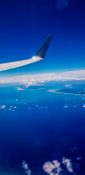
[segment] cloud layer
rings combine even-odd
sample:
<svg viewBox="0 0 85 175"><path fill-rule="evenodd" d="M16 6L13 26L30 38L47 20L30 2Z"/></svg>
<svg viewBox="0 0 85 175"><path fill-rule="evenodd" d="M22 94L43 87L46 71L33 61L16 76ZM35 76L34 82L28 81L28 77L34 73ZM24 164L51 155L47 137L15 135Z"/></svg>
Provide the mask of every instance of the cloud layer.
<svg viewBox="0 0 85 175"><path fill-rule="evenodd" d="M85 80L85 70L76 70L74 71L67 71L59 73L46 73L38 74L18 75L9 77L1 78L0 79L0 84L16 83L22 84L27 86L27 87L37 83L40 83L50 81L65 81L76 80L74 81L79 80Z"/></svg>

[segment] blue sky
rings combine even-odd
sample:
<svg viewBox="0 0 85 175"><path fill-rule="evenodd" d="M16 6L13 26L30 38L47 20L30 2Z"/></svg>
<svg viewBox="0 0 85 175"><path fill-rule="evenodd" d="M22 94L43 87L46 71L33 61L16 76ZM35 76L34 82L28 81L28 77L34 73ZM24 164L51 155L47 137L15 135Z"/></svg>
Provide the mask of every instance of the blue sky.
<svg viewBox="0 0 85 175"><path fill-rule="evenodd" d="M82 0L28 0L1 0L0 3L0 62L12 61L21 59L25 58L29 58L34 55L42 42L46 38L48 34L53 33L53 39L47 54L45 60L37 63L13 70L7 71L0 73L0 76L12 75L19 74L37 72L50 72L68 70L81 69L85 69L85 2Z"/></svg>

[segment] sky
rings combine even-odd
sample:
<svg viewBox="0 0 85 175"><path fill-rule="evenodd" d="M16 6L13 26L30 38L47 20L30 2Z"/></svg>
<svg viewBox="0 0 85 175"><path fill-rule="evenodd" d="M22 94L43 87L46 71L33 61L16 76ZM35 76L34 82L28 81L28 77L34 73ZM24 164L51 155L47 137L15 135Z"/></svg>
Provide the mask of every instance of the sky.
<svg viewBox="0 0 85 175"><path fill-rule="evenodd" d="M33 64L12 70L0 72L0 77L14 75L26 74L35 73L59 72L60 71L81 70L85 69L85 2L82 0L26 0L0 0L0 63L5 62L20 60L32 57L45 39L48 34L52 34L53 38L46 56L44 60Z"/></svg>

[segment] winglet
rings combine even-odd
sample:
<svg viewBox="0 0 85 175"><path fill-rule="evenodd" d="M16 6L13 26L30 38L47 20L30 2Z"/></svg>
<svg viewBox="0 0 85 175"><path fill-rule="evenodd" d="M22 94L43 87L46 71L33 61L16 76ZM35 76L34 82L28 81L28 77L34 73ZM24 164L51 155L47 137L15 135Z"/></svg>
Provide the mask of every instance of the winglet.
<svg viewBox="0 0 85 175"><path fill-rule="evenodd" d="M52 39L52 35L49 35L43 43L39 50L37 52L35 56L40 56L38 57L44 58L48 49L50 43Z"/></svg>

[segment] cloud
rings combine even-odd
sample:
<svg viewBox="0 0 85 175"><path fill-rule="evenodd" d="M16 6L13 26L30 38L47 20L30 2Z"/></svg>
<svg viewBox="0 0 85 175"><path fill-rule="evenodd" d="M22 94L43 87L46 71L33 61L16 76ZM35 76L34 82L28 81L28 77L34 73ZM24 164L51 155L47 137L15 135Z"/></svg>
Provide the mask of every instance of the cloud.
<svg viewBox="0 0 85 175"><path fill-rule="evenodd" d="M21 87L17 87L15 88L19 91L23 91L25 89Z"/></svg>
<svg viewBox="0 0 85 175"><path fill-rule="evenodd" d="M4 110L3 111L5 110L8 111L6 110L14 112L17 108L16 106L12 106L12 105L7 106L3 104L4 105L0 105L0 110Z"/></svg>
<svg viewBox="0 0 85 175"><path fill-rule="evenodd" d="M58 90L52 89L50 90L48 90L48 92L53 93L55 93L56 95L57 91Z"/></svg>
<svg viewBox="0 0 85 175"><path fill-rule="evenodd" d="M70 159L63 157L60 163L58 160L54 160L50 162L49 161L44 163L43 168L43 169L47 174L52 175L62 175L62 174L66 175L67 173L68 172L72 174L74 174L74 169L73 168L72 161Z"/></svg>
<svg viewBox="0 0 85 175"><path fill-rule="evenodd" d="M67 88L69 88L73 86L69 84L65 84L67 85L63 85Z"/></svg>
<svg viewBox="0 0 85 175"><path fill-rule="evenodd" d="M83 104L82 107L85 108L85 104Z"/></svg>
<svg viewBox="0 0 85 175"><path fill-rule="evenodd" d="M6 105L0 105L0 109L2 109L2 110L6 108Z"/></svg>
<svg viewBox="0 0 85 175"><path fill-rule="evenodd" d="M64 105L64 108L67 109L68 107L68 105Z"/></svg>
<svg viewBox="0 0 85 175"><path fill-rule="evenodd" d="M28 175L31 175L32 173L28 165L24 159L22 162L22 168L26 171L24 172Z"/></svg>
<svg viewBox="0 0 85 175"><path fill-rule="evenodd" d="M74 173L72 164L71 160L64 157L63 156L62 162L66 167L68 171L68 172L73 173L73 171Z"/></svg>
<svg viewBox="0 0 85 175"><path fill-rule="evenodd" d="M79 157L76 158L78 161L82 159L83 158L79 156Z"/></svg>
<svg viewBox="0 0 85 175"><path fill-rule="evenodd" d="M59 160L54 160L51 162L46 162L43 166L43 170L50 175L56 175L54 174L59 175L60 175L62 170L60 166L60 162L57 161Z"/></svg>
<svg viewBox="0 0 85 175"><path fill-rule="evenodd" d="M55 73L48 73L34 74L20 75L12 76L8 77L0 78L0 84L16 83L22 84L26 86L27 87L34 85L38 84L36 83L41 83L51 81L65 81L76 80L74 81L79 80L85 80L85 70L76 70L74 71L66 71L58 73L57 72Z"/></svg>

